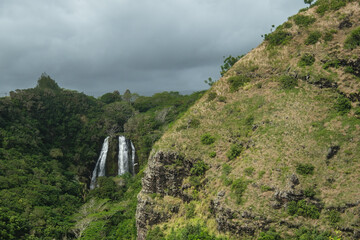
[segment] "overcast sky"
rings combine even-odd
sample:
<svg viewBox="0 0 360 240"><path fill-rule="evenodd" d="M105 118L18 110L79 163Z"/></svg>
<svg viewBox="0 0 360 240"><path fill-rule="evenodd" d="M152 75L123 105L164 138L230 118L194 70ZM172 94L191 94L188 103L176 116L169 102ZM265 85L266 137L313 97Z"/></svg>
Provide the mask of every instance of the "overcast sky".
<svg viewBox="0 0 360 240"><path fill-rule="evenodd" d="M122 94L126 89L143 94L165 91L191 91L204 89L208 87L203 81L209 77L219 79L220 66L223 62L223 56L244 54L262 42L261 35L269 32L272 24L277 26L306 5L301 0L0 0L0 95L12 90L34 87L41 73L46 72L62 87L97 96L118 89Z"/></svg>

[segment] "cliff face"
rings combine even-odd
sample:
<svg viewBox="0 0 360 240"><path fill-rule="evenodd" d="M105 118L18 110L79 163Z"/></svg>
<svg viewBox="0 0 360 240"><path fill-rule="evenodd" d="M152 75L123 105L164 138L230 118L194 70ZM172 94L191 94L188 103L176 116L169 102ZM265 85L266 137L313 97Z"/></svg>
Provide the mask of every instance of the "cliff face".
<svg viewBox="0 0 360 240"><path fill-rule="evenodd" d="M118 156L119 150L118 137L116 136L111 136L109 140L109 146L106 160L106 164L105 166L106 168L105 173L106 171L106 176L117 176L118 174Z"/></svg>
<svg viewBox="0 0 360 240"><path fill-rule="evenodd" d="M138 239L145 239L148 231L152 231L156 228L166 235L189 224L200 224L215 236L255 239L273 229L284 239L296 239L309 236L310 232L326 237L335 236L338 228L343 239L358 239L360 235L360 162L357 157L360 153L359 61L360 51L360 1L319 1L313 7L294 16L266 37L264 42L241 59L179 120L164 135L153 149L143 181L143 188L138 197L137 219Z"/></svg>
<svg viewBox="0 0 360 240"><path fill-rule="evenodd" d="M142 185L143 187L141 192L138 196L138 205L136 214L138 233L138 239L146 239L147 226L151 226L164 221L171 216L171 212L175 213L179 208L174 207L171 209L154 209L155 204L154 197L149 197L149 194L158 194L162 197L166 195L180 198L186 201L187 197L181 190L182 183L184 178L190 175L190 171L192 164L192 162L185 159L176 152L167 152L157 151L149 160L148 167L142 180Z"/></svg>

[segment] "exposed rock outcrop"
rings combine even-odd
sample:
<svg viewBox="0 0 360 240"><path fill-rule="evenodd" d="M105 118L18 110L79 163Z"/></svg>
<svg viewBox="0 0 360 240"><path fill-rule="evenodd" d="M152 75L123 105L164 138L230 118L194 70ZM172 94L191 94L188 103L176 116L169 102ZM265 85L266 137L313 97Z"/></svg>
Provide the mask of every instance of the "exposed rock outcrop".
<svg viewBox="0 0 360 240"><path fill-rule="evenodd" d="M184 199L187 197L182 195L182 183L184 178L190 175L190 170L192 166L192 161L186 159L176 152L165 152L159 151L149 158L148 167L142 180L143 189L138 196L138 204L136 214L136 221L138 233L138 240L145 240L148 227L163 221L167 218L166 213L157 212L152 206L154 201L147 195L156 193L162 196L167 195Z"/></svg>
<svg viewBox="0 0 360 240"><path fill-rule="evenodd" d="M167 214L163 211L158 210L158 212L154 207L155 203L153 199L147 195L141 192L140 192L138 196L138 202L136 214L137 234L137 239L140 240L144 240L146 239L147 227L151 226L164 221L168 218Z"/></svg>
<svg viewBox="0 0 360 240"><path fill-rule="evenodd" d="M254 214L250 210L246 211L239 211L228 208L224 203L222 193L219 193L217 197L210 202L210 208L216 220L218 230L224 232L231 232L232 234L241 235L247 234L248 235L254 235L255 231L260 230L265 230L269 228L269 224L273 221L262 216Z"/></svg>
<svg viewBox="0 0 360 240"><path fill-rule="evenodd" d="M338 146L331 146L328 150L327 157L326 155L327 160L328 160L335 156L339 150L341 148Z"/></svg>
<svg viewBox="0 0 360 240"><path fill-rule="evenodd" d="M143 178L142 183L143 187L142 192L147 194L156 193L163 195L167 194L168 195L176 197L181 195L181 189L182 181L184 177L189 176L190 169L192 166L192 162L187 160L182 156L175 152L165 152L159 151L149 160L148 167Z"/></svg>

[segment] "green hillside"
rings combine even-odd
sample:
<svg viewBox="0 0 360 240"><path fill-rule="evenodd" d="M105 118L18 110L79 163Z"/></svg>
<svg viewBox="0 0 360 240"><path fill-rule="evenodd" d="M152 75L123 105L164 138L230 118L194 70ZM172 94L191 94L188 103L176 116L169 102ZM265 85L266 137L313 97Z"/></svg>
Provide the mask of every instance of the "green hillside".
<svg viewBox="0 0 360 240"><path fill-rule="evenodd" d="M95 98L73 91L60 88L56 82L44 73L39 79L36 88L12 91L9 97L0 98L0 239L73 239L77 238L88 239L112 238L117 239L136 239L135 219L136 197L141 188L140 181L142 169L146 163L151 147L173 121L201 96L201 92L185 96L175 92L165 92L156 94L151 97L140 96L129 91L121 95L117 91ZM118 134L125 135L132 140L137 149L137 156L140 167L138 176L104 177L98 180L100 187L92 191L87 188L105 136ZM116 230L118 226L125 226L123 232ZM101 224L103 231L97 229ZM81 226L82 220L87 222Z"/></svg>
<svg viewBox="0 0 360 240"><path fill-rule="evenodd" d="M319 0L308 9L303 9L271 33L264 36L264 42L243 57L193 106L171 127L153 147L143 181L143 187L138 197L137 219L138 239L360 239L360 162L358 157L360 153L360 67L360 1Z"/></svg>

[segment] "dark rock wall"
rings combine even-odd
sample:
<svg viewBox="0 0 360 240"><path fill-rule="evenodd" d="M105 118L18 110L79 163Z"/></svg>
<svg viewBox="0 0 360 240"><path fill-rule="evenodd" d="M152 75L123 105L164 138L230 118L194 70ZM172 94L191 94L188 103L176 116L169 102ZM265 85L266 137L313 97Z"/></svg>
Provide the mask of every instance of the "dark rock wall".
<svg viewBox="0 0 360 240"><path fill-rule="evenodd" d="M109 145L106 162L105 169L106 176L117 176L118 174L118 153L119 149L118 138L117 136L112 136L114 137L110 137L109 141Z"/></svg>
<svg viewBox="0 0 360 240"><path fill-rule="evenodd" d="M136 221L138 233L138 240L145 240L148 227L166 220L169 216L162 212L156 211L153 205L155 205L154 200L147 195L155 193L162 195L168 195L183 198L181 187L184 178L190 175L190 170L192 166L192 162L186 159L175 152L165 152L159 151L149 159L147 171L145 171L145 175L142 181L142 190L138 196L138 204L136 214Z"/></svg>

